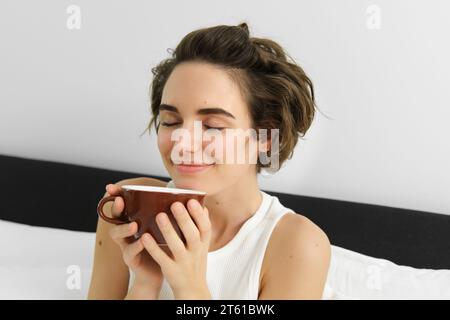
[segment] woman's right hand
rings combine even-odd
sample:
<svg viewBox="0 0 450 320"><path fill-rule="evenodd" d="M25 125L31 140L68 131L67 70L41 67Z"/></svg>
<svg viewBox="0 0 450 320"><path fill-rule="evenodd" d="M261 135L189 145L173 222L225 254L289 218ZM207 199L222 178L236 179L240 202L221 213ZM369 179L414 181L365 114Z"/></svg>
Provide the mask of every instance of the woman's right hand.
<svg viewBox="0 0 450 320"><path fill-rule="evenodd" d="M164 278L159 265L149 254L145 249L141 239L135 240L133 236L137 231L138 226L136 222L117 225L111 224L109 233L114 242L118 244L122 252L124 262L135 275L135 281L133 286L145 287L146 291L153 291L159 293ZM105 187L108 194L116 197L111 208L111 214L115 217L119 217L124 209L125 206L123 198L119 196L121 189L120 185L110 184Z"/></svg>

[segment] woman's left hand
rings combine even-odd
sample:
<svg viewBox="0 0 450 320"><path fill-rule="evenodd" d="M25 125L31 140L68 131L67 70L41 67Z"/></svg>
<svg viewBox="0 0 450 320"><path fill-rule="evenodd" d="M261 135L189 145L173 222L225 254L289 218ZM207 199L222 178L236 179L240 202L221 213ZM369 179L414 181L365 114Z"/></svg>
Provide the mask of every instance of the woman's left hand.
<svg viewBox="0 0 450 320"><path fill-rule="evenodd" d="M190 199L187 204L188 209L180 202L174 202L171 206L171 210L188 244L185 245L174 229L166 213L162 212L156 216L156 220L163 236L166 241L172 255L171 257L158 245L153 237L148 232L142 235L141 240L145 248L148 252L159 265L164 276L171 287L176 299L211 299L206 279L207 259L211 235L211 226L208 209L204 207L195 199Z"/></svg>

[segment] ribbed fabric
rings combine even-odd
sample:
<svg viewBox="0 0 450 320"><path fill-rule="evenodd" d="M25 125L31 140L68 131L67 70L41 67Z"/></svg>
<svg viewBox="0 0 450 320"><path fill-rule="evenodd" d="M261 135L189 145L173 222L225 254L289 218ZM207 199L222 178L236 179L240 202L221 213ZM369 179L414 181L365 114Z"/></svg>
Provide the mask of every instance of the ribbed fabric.
<svg viewBox="0 0 450 320"><path fill-rule="evenodd" d="M292 210L283 206L277 197L270 195L261 190L262 201L259 207L256 211L241 227L233 239L224 246L214 251L208 253L207 264L207 284L213 299L222 300L230 299L249 300L257 300L258 298L260 272L267 245L271 234L279 219L285 214L289 212L295 214ZM159 300L174 299L173 291L165 278L163 282L159 296ZM134 274L130 269L130 287L134 280ZM168 182L167 187L175 187L172 180Z"/></svg>

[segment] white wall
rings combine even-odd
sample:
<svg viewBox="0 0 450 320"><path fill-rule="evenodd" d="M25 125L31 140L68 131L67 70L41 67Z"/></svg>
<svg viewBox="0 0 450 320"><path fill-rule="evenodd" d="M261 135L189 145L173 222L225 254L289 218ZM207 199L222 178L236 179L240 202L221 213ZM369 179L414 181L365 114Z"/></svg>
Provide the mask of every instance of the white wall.
<svg viewBox="0 0 450 320"><path fill-rule="evenodd" d="M450 47L448 39L450 28L450 2L409 0L353 1L179 1L34 1L2 0L0 9L0 154L13 155L167 176L156 148L155 135L139 137L150 115L147 90L151 77L150 68L168 55L166 48L174 48L185 34L197 28L219 24L236 24L243 20L247 21L254 36L269 37L280 43L307 71L315 85L319 107L326 116L318 112L315 122L304 141L300 141L294 156L276 176L260 179L262 189L450 214L450 132L449 119ZM81 30L70 30L66 27L67 7L73 3L81 8ZM365 13L369 5L379 5L381 29L369 29L366 24L371 14Z"/></svg>

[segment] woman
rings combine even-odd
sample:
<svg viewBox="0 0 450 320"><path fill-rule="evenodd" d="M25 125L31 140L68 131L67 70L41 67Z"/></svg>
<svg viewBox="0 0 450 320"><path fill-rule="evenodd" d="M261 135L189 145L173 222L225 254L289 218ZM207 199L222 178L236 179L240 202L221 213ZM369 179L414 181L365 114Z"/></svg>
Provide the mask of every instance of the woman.
<svg viewBox="0 0 450 320"><path fill-rule="evenodd" d="M169 183L149 178L128 179L107 186L105 196L119 194L120 186L126 184L136 184L201 190L207 193L204 209L191 199L186 207L180 203L173 203L171 209L188 242L185 246L167 221L166 213L157 214L158 224L169 246L160 248L148 233L137 240L130 240L137 229L137 223L114 225L98 220L93 271L88 299L321 299L324 290L330 259L330 243L324 232L307 218L283 206L278 200L258 188L257 175L273 165L261 161L240 163L221 162L216 156L221 152L213 152L208 160L196 156L203 154L210 142L205 139L174 141L173 137L176 130L183 129L195 136L194 127L201 120L201 130L214 130L225 137L224 130L251 129L278 129L278 133L259 140L262 147L255 152L249 148L250 139L245 141L243 151L254 157L265 151L280 164L291 157L299 135L303 136L313 121L315 104L313 85L300 66L287 60L285 51L273 40L250 37L246 22L236 26L221 25L194 31L184 37L170 59L165 60L152 70L154 77L151 89L152 118L147 128L155 126L160 154L171 179ZM105 205L105 214L119 216L124 207L123 198L117 197L112 206ZM225 139L222 147L225 154L230 154L234 139ZM184 159L202 159L199 161L173 161L175 148Z"/></svg>

